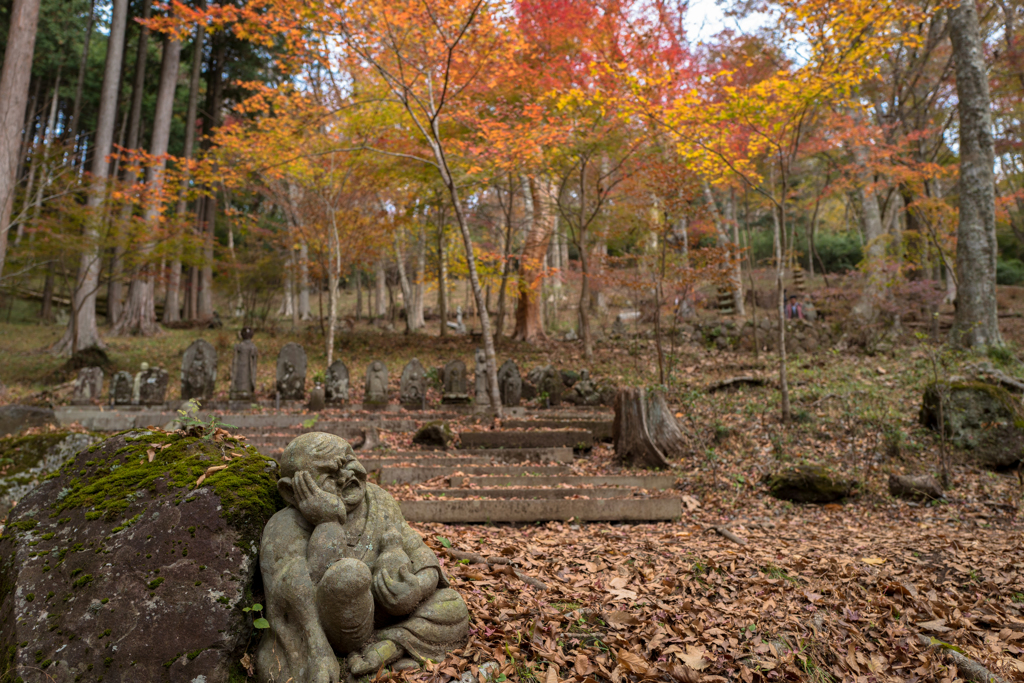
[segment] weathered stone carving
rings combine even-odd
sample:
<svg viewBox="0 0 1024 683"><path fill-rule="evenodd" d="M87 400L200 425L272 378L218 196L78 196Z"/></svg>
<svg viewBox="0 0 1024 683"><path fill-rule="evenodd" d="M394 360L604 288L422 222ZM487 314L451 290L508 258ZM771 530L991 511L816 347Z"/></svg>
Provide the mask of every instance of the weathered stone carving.
<svg viewBox="0 0 1024 683"><path fill-rule="evenodd" d="M465 364L460 360L453 360L444 366L443 373L443 381L442 404L467 404L470 400L467 388L467 373Z"/></svg>
<svg viewBox="0 0 1024 683"><path fill-rule="evenodd" d="M183 357L181 376L181 400L188 400L193 398L204 400L212 399L214 392L217 368L217 354L215 348L208 342L202 339L197 339L189 346Z"/></svg>
<svg viewBox="0 0 1024 683"><path fill-rule="evenodd" d="M139 405L159 405L165 402L169 378L167 371L162 368L151 368L143 362L141 372L136 375L133 391L133 402Z"/></svg>
<svg viewBox="0 0 1024 683"><path fill-rule="evenodd" d="M133 386L133 377L128 371L119 371L112 377L110 387L110 401L111 405L126 405L131 404L132 400Z"/></svg>
<svg viewBox="0 0 1024 683"><path fill-rule="evenodd" d="M475 373L474 377L475 383L475 396L474 400L476 404L485 406L490 404L490 400L487 381L486 358L485 350L478 348L475 353Z"/></svg>
<svg viewBox="0 0 1024 683"><path fill-rule="evenodd" d="M282 400L290 400L301 401L305 399L305 380L307 365L307 360L305 352L301 346L293 342L289 342L283 346L277 361L277 375L276 388Z"/></svg>
<svg viewBox="0 0 1024 683"><path fill-rule="evenodd" d="M387 367L382 361L373 361L368 368L364 390L364 399L363 403L364 409L372 410L385 408L389 399L387 387L388 383Z"/></svg>
<svg viewBox="0 0 1024 683"><path fill-rule="evenodd" d="M394 661L396 669L443 658L447 651L463 646L468 637L469 615L464 599L448 585L437 558L404 519L398 505L388 493L366 481L366 473L347 442L338 436L313 432L292 440L282 456L278 488L288 507L276 513L264 529L260 557L269 627L258 648L256 662L259 683L316 683L342 680L343 669L352 678L372 673Z"/></svg>
<svg viewBox="0 0 1024 683"><path fill-rule="evenodd" d="M590 378L588 369L581 370L579 379L575 382L573 388L565 395L565 400L576 405L587 406L596 406L601 404L602 400L601 394L597 389L595 383Z"/></svg>
<svg viewBox="0 0 1024 683"><path fill-rule="evenodd" d="M102 393L103 378L104 374L102 368L98 367L85 367L80 370L75 383L72 399L72 404L77 405L87 405L92 403L94 399L100 398Z"/></svg>
<svg viewBox="0 0 1024 683"><path fill-rule="evenodd" d="M232 367L232 382L229 396L230 400L251 401L255 396L258 358L258 350L252 339L255 331L250 327L245 327L240 331L241 341L234 348L234 355Z"/></svg>
<svg viewBox="0 0 1024 683"><path fill-rule="evenodd" d="M400 380L400 401L403 407L413 410L425 408L426 385L425 380L425 370L417 358L413 358L404 368Z"/></svg>
<svg viewBox="0 0 1024 683"><path fill-rule="evenodd" d="M341 360L337 360L330 365L327 371L325 386L325 398L327 405L337 406L342 405L349 400L349 384L350 378L348 368Z"/></svg>
<svg viewBox="0 0 1024 683"><path fill-rule="evenodd" d="M538 397L544 395L546 406L558 406L561 402L563 382L560 375L551 365L547 365L536 368L529 373L527 378L530 383L536 387Z"/></svg>
<svg viewBox="0 0 1024 683"><path fill-rule="evenodd" d="M498 384L502 402L504 406L518 406L522 396L522 378L519 370L515 362L511 359L504 362L498 373Z"/></svg>

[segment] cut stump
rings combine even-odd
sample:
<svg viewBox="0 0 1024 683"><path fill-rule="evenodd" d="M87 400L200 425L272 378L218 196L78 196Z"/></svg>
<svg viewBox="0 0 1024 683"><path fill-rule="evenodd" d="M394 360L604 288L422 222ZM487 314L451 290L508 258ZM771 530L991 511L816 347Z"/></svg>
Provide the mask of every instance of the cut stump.
<svg viewBox="0 0 1024 683"><path fill-rule="evenodd" d="M656 395L649 399L645 389L628 387L619 390L616 396L613 429L613 440L617 457L622 461L634 466L650 468L670 468L663 446L675 455L681 447L681 435L660 392L650 392ZM674 444L669 423L678 435L678 441ZM652 407L656 415L648 414Z"/></svg>

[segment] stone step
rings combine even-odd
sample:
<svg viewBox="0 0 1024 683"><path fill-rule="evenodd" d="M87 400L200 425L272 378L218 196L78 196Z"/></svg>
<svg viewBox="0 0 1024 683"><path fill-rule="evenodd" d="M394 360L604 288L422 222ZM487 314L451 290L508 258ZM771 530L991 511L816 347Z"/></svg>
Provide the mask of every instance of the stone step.
<svg viewBox="0 0 1024 683"><path fill-rule="evenodd" d="M575 459L574 451L570 448L483 449L457 449L444 451L432 450L420 450L374 453L368 453L363 457L396 458L402 458L409 460L420 458L432 458L445 459L449 457L463 459L458 461L450 460L448 462L466 462L465 458L471 457L485 459L484 464L550 463L572 463Z"/></svg>
<svg viewBox="0 0 1024 683"><path fill-rule="evenodd" d="M396 456L390 454L386 457L376 457L372 455L357 454L359 461L367 471L378 471L386 467L404 468L415 467L423 467L444 468L450 472L463 470L467 467L492 467L496 465L495 460L487 456L451 457L438 457L435 453L419 451ZM517 469L525 469L521 467Z"/></svg>
<svg viewBox="0 0 1024 683"><path fill-rule="evenodd" d="M681 500L674 498L632 499L600 499L504 500L500 499L444 500L403 500L398 502L406 520L412 522L464 523L521 523L551 521L564 521L574 518L581 521L630 521L634 522L676 520L681 516Z"/></svg>
<svg viewBox="0 0 1024 683"><path fill-rule="evenodd" d="M410 467L398 466L383 467L380 471L380 484L383 486L421 483L439 477L451 475L457 471L471 477L494 476L530 479L532 474L547 479L556 478L560 475L567 476L572 471L570 467L562 465L510 466L472 466L447 465L445 466L414 466Z"/></svg>
<svg viewBox="0 0 1024 683"><path fill-rule="evenodd" d="M480 488L416 489L417 494L435 496L446 499L479 497L484 498L560 499L576 496L584 496L595 499L619 498L617 499L629 498L637 490L629 487L619 487L617 488Z"/></svg>
<svg viewBox="0 0 1024 683"><path fill-rule="evenodd" d="M519 419L505 420L501 423L504 429L572 429L589 431L595 441L607 441L612 439L613 420L569 418L553 418L551 419L543 419L525 420Z"/></svg>
<svg viewBox="0 0 1024 683"><path fill-rule="evenodd" d="M542 448L567 447L579 450L592 449L594 438L590 431L574 430L524 431L499 430L495 431L463 432L459 435L462 449L491 448Z"/></svg>
<svg viewBox="0 0 1024 683"><path fill-rule="evenodd" d="M553 487L564 485L575 487L586 485L595 486L616 486L655 490L671 489L674 485L677 478L673 475L655 475L561 476L498 475L484 476L474 475L464 471L465 476L449 476L450 487L457 488L465 484L482 488L510 487L519 488L538 486Z"/></svg>

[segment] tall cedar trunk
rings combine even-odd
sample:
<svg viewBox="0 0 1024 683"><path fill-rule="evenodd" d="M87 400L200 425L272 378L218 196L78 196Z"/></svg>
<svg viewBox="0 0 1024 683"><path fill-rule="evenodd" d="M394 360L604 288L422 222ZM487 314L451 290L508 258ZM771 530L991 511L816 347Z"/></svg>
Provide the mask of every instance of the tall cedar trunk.
<svg viewBox="0 0 1024 683"><path fill-rule="evenodd" d="M144 218L149 234L158 232L164 171L166 162L164 158L167 153L180 58L181 41L165 39L163 45L163 54L160 79L154 117L150 154L154 158L159 160L152 169L149 181L149 195ZM140 250L143 259L142 264L136 268L130 285L126 310L114 330L115 334L139 334L150 337L159 331L155 316L154 277L144 260L153 247L153 243L145 243Z"/></svg>
<svg viewBox="0 0 1024 683"><path fill-rule="evenodd" d="M874 187L874 174L867 164L867 153L863 145L854 145L853 150L853 157L858 169L858 195L862 209L863 235L866 247L864 257L867 267L867 284L858 303L853 307L854 314L862 320L873 320L877 312L875 303L878 296L883 292L884 282L882 278L885 252L884 227L882 217Z"/></svg>
<svg viewBox="0 0 1024 683"><path fill-rule="evenodd" d="M299 320L308 321L311 316L309 293L310 289L309 274L309 263L308 242L303 239L300 243L298 254L299 263L298 273L299 277L298 282L298 303L295 314Z"/></svg>
<svg viewBox="0 0 1024 683"><path fill-rule="evenodd" d="M411 311L413 300L413 295L405 264L405 256L402 250L401 241L401 235L396 231L395 240L395 250L396 260L399 276L399 283L402 294L405 311L406 329L407 334L413 332Z"/></svg>
<svg viewBox="0 0 1024 683"><path fill-rule="evenodd" d="M447 336L448 307L447 290L447 259L444 228L443 222L439 227L438 242L438 303L440 322L439 336L443 337Z"/></svg>
<svg viewBox="0 0 1024 683"><path fill-rule="evenodd" d="M77 153L82 147L78 139L81 128L81 105L88 60L89 49L94 25L95 11L95 0L91 0L89 15L87 22L85 37L83 43L83 49L81 54L71 115L70 141Z"/></svg>
<svg viewBox="0 0 1024 683"><path fill-rule="evenodd" d="M786 227L786 217L784 204L780 203L773 210L773 243L776 265L777 303L777 310L779 317L778 341L781 400L781 417L783 424L788 424L790 416L790 410L787 371L785 299L784 279L785 275L785 261L782 240ZM786 197L786 184L784 179L782 197Z"/></svg>
<svg viewBox="0 0 1024 683"><path fill-rule="evenodd" d="M205 26L201 24L197 27L193 45L188 104L187 104L183 158L189 160L193 159L196 134L196 126L203 48L205 37ZM180 256L172 260L167 290L163 320L164 323L178 322L181 318L179 297L182 266ZM188 208L184 187L177 203L176 212L179 221L184 219L188 212Z"/></svg>
<svg viewBox="0 0 1024 683"><path fill-rule="evenodd" d="M87 193L87 206L89 211L84 234L87 247L80 258L68 329L53 350L70 355L79 350L93 346L102 346L96 319L96 299L102 262L101 231L105 222L105 213L102 209L106 196L108 175L110 167L106 157L112 152L117 109L117 99L125 46L124 40L127 22L128 0L113 0L107 52L100 94L100 104L92 150L91 182ZM108 300L108 320L110 312Z"/></svg>
<svg viewBox="0 0 1024 683"><path fill-rule="evenodd" d="M534 343L546 338L541 315L542 298L540 288L542 282L545 260L555 226L555 209L557 198L557 189L554 184L548 180L531 177L529 183L532 207L532 219L526 238L520 262L519 285L519 296L516 313L516 326L512 339Z"/></svg>
<svg viewBox="0 0 1024 683"><path fill-rule="evenodd" d="M386 275L384 259L380 257L375 264L375 285L374 308L374 317L380 319L384 318L387 314L386 291Z"/></svg>
<svg viewBox="0 0 1024 683"><path fill-rule="evenodd" d="M10 17L5 54L0 80L0 276L2 276L6 257L8 231L17 181L23 119L28 99L33 57L40 4L40 0L13 0Z"/></svg>
<svg viewBox="0 0 1024 683"><path fill-rule="evenodd" d="M124 147L134 150L140 146L142 109L148 52L149 28L141 24L136 47L136 56L131 105L129 110L128 129ZM111 276L108 288L108 321L114 328L119 324L123 313L122 302L124 297L123 288L123 274L125 249L121 239L115 239L114 255L111 267ZM128 202L121 212L121 224L127 224L133 214L133 206ZM130 188L138 181L138 174L133 170L129 170L124 177L124 185ZM142 20L147 20L151 17L152 3L143 1Z"/></svg>
<svg viewBox="0 0 1024 683"><path fill-rule="evenodd" d="M214 310L213 301L213 272L216 207L216 201L211 190L210 194L202 204L203 208L199 222L203 229L204 244L198 305L198 318L203 321L212 318ZM223 75L226 46L223 37L214 39L207 76L207 95L203 131L209 146L213 131L221 125L221 111L223 100Z"/></svg>
<svg viewBox="0 0 1024 683"><path fill-rule="evenodd" d="M1003 344L998 325L995 279L997 252L995 224L994 175L994 152L988 80L976 7L973 0L961 0L960 4L951 10L949 22L955 64L960 126L960 167L959 220L957 236L957 294L955 319L952 335L956 342L968 347Z"/></svg>
<svg viewBox="0 0 1024 683"><path fill-rule="evenodd" d="M424 312L424 286L426 258L426 232L425 225L420 221L416 250L416 269L412 285L413 291L413 300L411 310L406 312L412 319L411 325L414 330L423 329L425 325Z"/></svg>
<svg viewBox="0 0 1024 683"><path fill-rule="evenodd" d="M589 284L589 260L585 243L581 236L581 247L579 253L581 265L581 285L577 309L580 331L579 335L583 342L585 361L589 364L593 362L593 342L588 310L590 297Z"/></svg>
<svg viewBox="0 0 1024 683"><path fill-rule="evenodd" d="M328 206L326 210L331 217L331 231L329 235L329 257L330 261L327 268L329 293L329 302L328 325L326 339L326 364L329 368L333 361L334 340L338 314L338 286L341 270L340 237L336 219L337 212Z"/></svg>
<svg viewBox="0 0 1024 683"><path fill-rule="evenodd" d="M625 387L618 390L615 400L613 428L613 440L616 457L622 462L635 467L666 469L670 467L666 455L652 437L648 413L648 401L645 389L641 388ZM666 418L660 416L655 418L659 434L666 431L661 427ZM675 420L669 412L668 419ZM657 407L664 405L662 401Z"/></svg>
<svg viewBox="0 0 1024 683"><path fill-rule="evenodd" d="M738 253L740 245L736 200L734 191L730 188L729 196L726 206L726 231L731 225L732 235L732 243L737 252L730 274L732 292L734 299L734 309L737 315L741 317L745 315L745 306L742 277L742 261Z"/></svg>

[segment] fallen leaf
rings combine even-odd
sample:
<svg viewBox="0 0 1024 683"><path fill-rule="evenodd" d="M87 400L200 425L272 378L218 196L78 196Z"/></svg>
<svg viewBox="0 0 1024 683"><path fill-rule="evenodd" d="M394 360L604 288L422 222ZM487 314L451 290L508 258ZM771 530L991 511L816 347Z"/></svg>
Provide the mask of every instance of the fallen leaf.
<svg viewBox="0 0 1024 683"><path fill-rule="evenodd" d="M553 665L549 665L546 672L545 677L545 683L558 683L558 670L557 666Z"/></svg>
<svg viewBox="0 0 1024 683"><path fill-rule="evenodd" d="M873 557L862 557L861 560L866 563L872 565L880 565L886 562L886 558L877 557L871 556Z"/></svg>
<svg viewBox="0 0 1024 683"><path fill-rule="evenodd" d="M197 480L195 485L198 487L199 486L203 483L207 476L204 472Z"/></svg>
<svg viewBox="0 0 1024 683"><path fill-rule="evenodd" d="M646 673L649 668L645 660L635 654L620 648L617 653L617 660L620 665L628 671L642 675Z"/></svg>
<svg viewBox="0 0 1024 683"><path fill-rule="evenodd" d="M609 612L605 615L605 620L610 624L617 626L621 626L626 625L635 626L641 623L639 619L634 615L630 613L616 610Z"/></svg>
<svg viewBox="0 0 1024 683"><path fill-rule="evenodd" d="M946 626L946 620L941 618L925 622L921 622L916 625L919 627L931 631L939 633L944 633L954 630Z"/></svg>
<svg viewBox="0 0 1024 683"><path fill-rule="evenodd" d="M153 461L155 457L155 450L151 448L146 451L148 459L148 462L153 462Z"/></svg>
<svg viewBox="0 0 1024 683"><path fill-rule="evenodd" d="M697 671L701 671L708 667L710 663L704 657L706 651L702 648L698 648L691 645L687 645L687 653L677 655L688 667Z"/></svg>
<svg viewBox="0 0 1024 683"><path fill-rule="evenodd" d="M206 470L205 475L211 475L211 474L221 470L227 469L228 465L221 465L215 466L210 467Z"/></svg>

